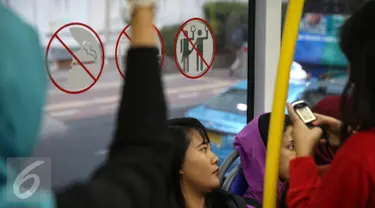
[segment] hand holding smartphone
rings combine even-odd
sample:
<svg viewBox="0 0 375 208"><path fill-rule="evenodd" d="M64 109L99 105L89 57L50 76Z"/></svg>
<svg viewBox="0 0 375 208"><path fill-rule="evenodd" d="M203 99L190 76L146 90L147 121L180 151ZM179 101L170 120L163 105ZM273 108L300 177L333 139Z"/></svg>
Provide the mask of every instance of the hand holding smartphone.
<svg viewBox="0 0 375 208"><path fill-rule="evenodd" d="M294 102L291 104L294 110L299 117L306 125L310 127L314 127L314 125L312 124L317 118L306 103L305 101L301 100L299 101Z"/></svg>
<svg viewBox="0 0 375 208"><path fill-rule="evenodd" d="M294 102L291 104L294 110L299 117L307 126L311 128L315 127L319 127L323 130L322 137L323 138L327 140L329 139L325 128L323 127L325 126L317 126L313 125L313 123L317 118L305 101L302 100ZM331 143L327 142L327 145L330 146L330 144Z"/></svg>

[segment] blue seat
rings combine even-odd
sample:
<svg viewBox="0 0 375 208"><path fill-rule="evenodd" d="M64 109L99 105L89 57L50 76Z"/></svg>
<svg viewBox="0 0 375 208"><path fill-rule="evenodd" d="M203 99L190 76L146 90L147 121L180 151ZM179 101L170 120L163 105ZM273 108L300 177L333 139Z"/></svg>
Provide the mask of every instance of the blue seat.
<svg viewBox="0 0 375 208"><path fill-rule="evenodd" d="M248 185L241 168L242 167L238 166L230 172L225 180L223 184L223 189L228 191L234 194L241 196L243 196L248 187Z"/></svg>
<svg viewBox="0 0 375 208"><path fill-rule="evenodd" d="M239 153L235 149L222 164L220 167L219 178L221 186L222 189L231 193L238 196L243 196L245 193L248 187L248 185L244 175L242 171L241 165L237 165L233 168L230 168L235 162L239 157ZM249 208L251 207L254 208L261 208L262 206L261 204L254 199L250 198L244 198ZM230 173L226 173L229 169Z"/></svg>
<svg viewBox="0 0 375 208"><path fill-rule="evenodd" d="M220 183L223 189L237 195L242 196L243 196L248 187L248 185L243 173L240 165L235 166L227 175L226 173L229 168L239 157L239 154L237 150L234 150L222 164L220 167L220 171L219 176Z"/></svg>

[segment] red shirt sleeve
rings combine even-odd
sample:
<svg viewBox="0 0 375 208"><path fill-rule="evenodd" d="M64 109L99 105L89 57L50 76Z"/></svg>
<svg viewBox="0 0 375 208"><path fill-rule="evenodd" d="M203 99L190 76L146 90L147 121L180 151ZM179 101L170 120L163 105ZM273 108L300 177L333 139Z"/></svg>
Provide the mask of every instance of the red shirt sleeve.
<svg viewBox="0 0 375 208"><path fill-rule="evenodd" d="M337 156L329 169L321 179L319 176L318 169L312 157L302 157L292 160L290 164L290 186L288 191L287 200L288 207L295 208L329 208L338 207L342 208L367 207L368 199L371 188L371 177L364 164L357 160L351 158L347 158L342 154Z"/></svg>

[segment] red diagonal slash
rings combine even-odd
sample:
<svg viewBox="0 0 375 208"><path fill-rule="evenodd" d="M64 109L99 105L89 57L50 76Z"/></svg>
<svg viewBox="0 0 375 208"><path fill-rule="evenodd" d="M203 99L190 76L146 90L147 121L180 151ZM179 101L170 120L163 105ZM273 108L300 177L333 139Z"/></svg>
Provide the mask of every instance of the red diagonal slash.
<svg viewBox="0 0 375 208"><path fill-rule="evenodd" d="M192 46L195 51L196 51L198 55L202 60L206 66L207 67L209 67L209 65L205 60L202 55L199 51L194 44L190 38L189 40L189 37L185 33L181 27L180 30L182 33L187 39Z"/></svg>
<svg viewBox="0 0 375 208"><path fill-rule="evenodd" d="M123 34L129 39L127 40L131 41L131 39L129 35L127 34L125 30L124 29Z"/></svg>
<svg viewBox="0 0 375 208"><path fill-rule="evenodd" d="M68 47L60 38L57 34L53 36L57 37L56 38L65 48L74 58L83 68L93 80L97 80L96 79L84 65L75 55L72 51L72 50L68 48Z"/></svg>

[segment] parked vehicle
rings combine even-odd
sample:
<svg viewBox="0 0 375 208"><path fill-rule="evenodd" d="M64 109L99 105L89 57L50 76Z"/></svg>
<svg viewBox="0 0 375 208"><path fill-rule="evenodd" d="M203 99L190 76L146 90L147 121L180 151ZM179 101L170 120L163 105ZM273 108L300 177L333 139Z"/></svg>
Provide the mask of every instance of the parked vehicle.
<svg viewBox="0 0 375 208"><path fill-rule="evenodd" d="M186 112L185 117L193 117L201 121L203 125L207 128L210 139L211 139L213 152L219 157L220 161L223 161L233 150L233 144L234 138L240 130L241 131L247 123L247 80L243 80L230 87L218 95L209 100L208 102L191 109ZM290 77L296 78L297 79L290 79L288 96L287 102L291 102L300 98L307 86L309 86L309 82L305 71L305 76L303 76L299 63L294 63L292 67L291 73L299 73Z"/></svg>

